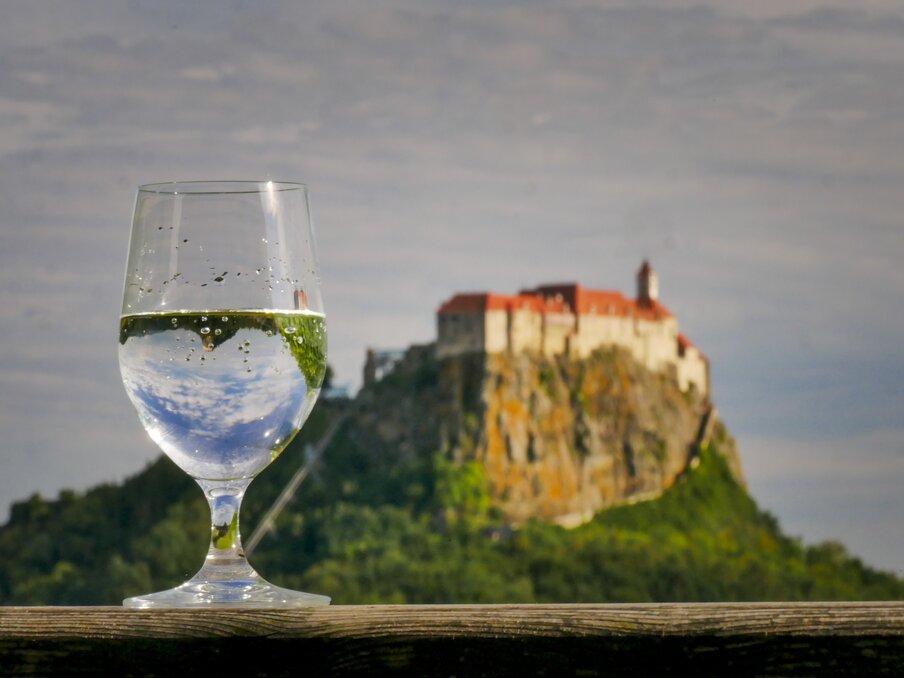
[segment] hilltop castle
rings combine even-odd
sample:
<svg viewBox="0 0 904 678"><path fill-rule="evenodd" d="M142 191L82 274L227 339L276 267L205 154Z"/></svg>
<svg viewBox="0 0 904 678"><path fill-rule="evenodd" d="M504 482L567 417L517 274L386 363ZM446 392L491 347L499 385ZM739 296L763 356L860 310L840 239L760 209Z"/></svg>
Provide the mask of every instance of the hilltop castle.
<svg viewBox="0 0 904 678"><path fill-rule="evenodd" d="M480 352L491 353L532 351L550 355L567 354L584 358L599 347L616 346L628 350L636 360L652 371L673 372L681 389L686 390L692 386L705 397L709 391L709 372L707 359L685 336L679 333L677 320L659 301L658 277L648 262L644 261L637 274L637 299L627 299L617 291L591 290L574 283L546 285L512 295L489 293L457 294L441 305L437 313L438 335L435 354L439 358L468 353Z"/></svg>

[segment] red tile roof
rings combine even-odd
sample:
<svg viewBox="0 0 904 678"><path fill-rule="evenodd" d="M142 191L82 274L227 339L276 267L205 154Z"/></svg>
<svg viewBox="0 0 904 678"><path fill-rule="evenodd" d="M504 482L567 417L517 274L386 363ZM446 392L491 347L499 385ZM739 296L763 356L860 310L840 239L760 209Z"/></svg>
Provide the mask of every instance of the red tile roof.
<svg viewBox="0 0 904 678"><path fill-rule="evenodd" d="M584 288L574 282L539 286L532 290L522 290L518 295L503 295L491 293L456 294L438 309L439 314L484 312L492 310L510 310L527 309L535 312L558 313L568 313L627 316L656 321L671 317L671 313L657 301L640 302L626 298L618 291L596 290Z"/></svg>

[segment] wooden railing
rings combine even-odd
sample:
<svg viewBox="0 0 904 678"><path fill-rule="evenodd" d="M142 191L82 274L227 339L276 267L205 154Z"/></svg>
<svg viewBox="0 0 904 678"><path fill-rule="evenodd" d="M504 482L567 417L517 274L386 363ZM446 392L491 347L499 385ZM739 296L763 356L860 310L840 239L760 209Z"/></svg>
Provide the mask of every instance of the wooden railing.
<svg viewBox="0 0 904 678"><path fill-rule="evenodd" d="M235 676L395 675L418 676L628 676L635 678L663 675L720 676L850 675L857 676L904 675L904 603L777 604L735 604L362 606L336 606L295 610L229 609L138 611L111 607L0 607L0 676L50 675Z"/></svg>

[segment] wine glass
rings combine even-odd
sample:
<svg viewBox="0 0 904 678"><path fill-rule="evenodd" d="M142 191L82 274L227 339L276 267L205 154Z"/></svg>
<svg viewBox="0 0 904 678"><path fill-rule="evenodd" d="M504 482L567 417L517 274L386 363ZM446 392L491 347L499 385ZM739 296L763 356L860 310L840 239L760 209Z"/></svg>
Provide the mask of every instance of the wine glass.
<svg viewBox="0 0 904 678"><path fill-rule="evenodd" d="M239 508L249 482L279 455L298 432L317 399L326 368L326 332L314 238L305 185L270 181L203 181L143 185L138 189L127 265L119 340L119 364L125 388L150 436L174 462L200 484L211 510L211 543L204 563L198 574L174 589L125 599L124 606L140 608L234 605L281 607L329 604L329 597L279 588L262 579L244 558L239 531Z"/></svg>

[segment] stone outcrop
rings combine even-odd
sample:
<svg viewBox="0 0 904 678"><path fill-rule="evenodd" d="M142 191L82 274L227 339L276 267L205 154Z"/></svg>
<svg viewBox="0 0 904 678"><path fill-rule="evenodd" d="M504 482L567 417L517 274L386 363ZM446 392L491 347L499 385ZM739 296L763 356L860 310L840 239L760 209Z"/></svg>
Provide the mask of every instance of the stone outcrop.
<svg viewBox="0 0 904 678"><path fill-rule="evenodd" d="M742 472L734 445L715 418L708 401L693 390L682 392L673 376L645 369L625 351L617 349L599 350L585 358L552 357L529 353L473 354L435 359L432 345L410 348L402 361L383 379L366 387L357 399L359 410L349 434L375 464L391 464L442 453L460 462L476 460L483 466L492 498L509 522L518 523L533 517L575 526L602 508L656 496L673 484L693 461L698 444L713 431L722 438L719 447L740 481Z"/></svg>

